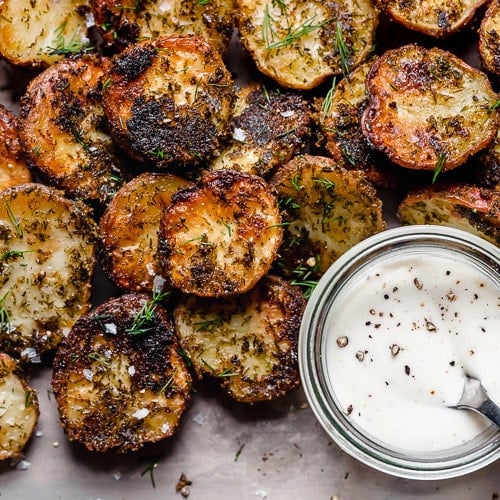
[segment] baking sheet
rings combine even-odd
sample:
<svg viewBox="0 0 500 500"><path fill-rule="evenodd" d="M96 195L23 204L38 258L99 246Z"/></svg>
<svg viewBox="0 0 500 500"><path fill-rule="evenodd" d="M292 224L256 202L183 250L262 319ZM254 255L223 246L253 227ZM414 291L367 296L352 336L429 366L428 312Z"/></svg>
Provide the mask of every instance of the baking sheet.
<svg viewBox="0 0 500 500"><path fill-rule="evenodd" d="M51 367L34 366L30 381L38 392L41 414L36 434L26 449L24 458L16 465L0 464L0 498L11 500L38 500L69 499L73 500L166 499L184 498L175 488L182 473L191 481L188 498L192 500L251 499L288 500L299 499L387 499L402 500L420 498L447 500L496 499L500 493L500 461L465 477L440 481L415 481L396 478L373 470L351 458L336 446L317 423L300 388L280 401L250 406L232 402L217 389L207 384L198 384L190 406L185 413L179 430L174 437L132 455L95 454L67 441L59 424L55 400L50 391ZM25 72L0 62L0 101L16 111L18 94L10 88L12 82L23 84ZM248 58L234 42L227 62L240 81L248 79L253 70ZM99 273L96 278L97 285L93 300L96 305L117 292ZM384 193L384 209L389 227L395 224L394 216L397 200ZM454 46L457 54L477 64L477 53L466 44ZM381 42L389 45L399 36L389 31L382 31L388 39Z"/></svg>

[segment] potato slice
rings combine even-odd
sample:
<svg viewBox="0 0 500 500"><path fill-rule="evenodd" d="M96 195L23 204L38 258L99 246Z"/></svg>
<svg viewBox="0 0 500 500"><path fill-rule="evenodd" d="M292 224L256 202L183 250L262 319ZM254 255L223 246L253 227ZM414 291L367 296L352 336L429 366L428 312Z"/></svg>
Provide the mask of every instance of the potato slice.
<svg viewBox="0 0 500 500"><path fill-rule="evenodd" d="M18 459L34 431L39 417L39 405L36 391L30 387L17 361L4 353L0 353L0 461L8 459Z"/></svg>
<svg viewBox="0 0 500 500"><path fill-rule="evenodd" d="M495 244L500 246L500 192L475 186L462 184L448 186L444 185L421 188L411 192L403 199L398 208L397 213L398 219L404 224L434 224L453 227L464 230L481 237Z"/></svg>
<svg viewBox="0 0 500 500"><path fill-rule="evenodd" d="M177 192L163 214L160 224L159 243L160 261L172 285L184 292L209 297L218 297L242 293L253 287L268 271L275 257L282 238L282 230L277 201L268 184L261 177L229 170L218 170L204 175L196 186Z"/></svg>
<svg viewBox="0 0 500 500"><path fill-rule="evenodd" d="M325 97L314 102L317 108L317 120L321 132L325 140L325 147L335 161L340 162L349 170L356 169L362 170L366 176L374 185L382 187L391 187L397 184L397 177L394 171L387 165L387 161L382 154L373 148L363 133L361 127L361 115L368 105L368 97L365 90L366 77L374 60L370 60L357 68L337 84L335 78L330 89Z"/></svg>
<svg viewBox="0 0 500 500"><path fill-rule="evenodd" d="M382 203L373 187L365 178L362 172L344 169L329 158L305 155L295 158L277 172L271 180L271 184L278 193L284 227L283 242L279 250L280 257L274 269L292 279L294 284L304 287L308 296L315 282L338 257L355 244L369 236L385 229L385 225L382 214Z"/></svg>
<svg viewBox="0 0 500 500"><path fill-rule="evenodd" d="M211 169L225 168L255 174L265 177L278 166L286 162L295 154L302 150L310 137L312 124L311 109L310 103L297 93L288 91L282 92L278 90L269 91L262 85L253 83L239 89L231 123L232 137L220 153L210 165Z"/></svg>
<svg viewBox="0 0 500 500"><path fill-rule="evenodd" d="M157 253L158 245L158 232L162 211L169 203L172 195L180 188L190 185L187 181L171 174L144 173L123 186L109 204L100 221L100 234L99 257L104 272L115 284L125 290L140 292L151 292L155 277L162 274Z"/></svg>
<svg viewBox="0 0 500 500"><path fill-rule="evenodd" d="M440 0L376 0L381 9L396 21L407 28L421 32L434 37L444 37L456 32L468 23L474 15L477 9L489 0L462 0L458 1Z"/></svg>
<svg viewBox="0 0 500 500"><path fill-rule="evenodd" d="M160 296L130 294L106 302L77 322L56 353L52 382L62 425L69 440L81 443L89 450L101 452L112 450L122 453L138 450L147 443L155 442L173 435L190 398L191 379L183 358L178 353L178 343L172 322L167 312L160 304Z"/></svg>
<svg viewBox="0 0 500 500"><path fill-rule="evenodd" d="M474 170L474 179L475 183L481 186L486 187L500 191L500 127L493 142L484 150L478 155L477 160L479 164Z"/></svg>
<svg viewBox="0 0 500 500"><path fill-rule="evenodd" d="M43 174L48 181L66 192L69 196L103 204L109 201L123 181L123 177L127 175L120 159L116 148L107 130L102 103L102 88L108 65L108 61L95 56L85 55L81 57L63 60L51 66L31 81L21 101L20 114L20 138L29 164Z"/></svg>
<svg viewBox="0 0 500 500"><path fill-rule="evenodd" d="M212 46L222 53L226 50L233 31L233 12L234 4L233 0L186 1L178 0L149 0L145 2L139 2L135 0L91 0L96 25L104 39L110 45L122 47L142 39L175 34L185 35L194 34L206 39Z"/></svg>
<svg viewBox="0 0 500 500"><path fill-rule="evenodd" d="M22 156L22 151L18 137L17 120L13 113L0 104L0 191L7 188L21 184L31 182L32 178L31 173Z"/></svg>
<svg viewBox="0 0 500 500"><path fill-rule="evenodd" d="M370 104L362 116L363 131L374 146L387 154L392 161L404 167L415 169L447 171L461 165L473 154L487 146L496 134L498 123L498 112L493 109L497 98L486 75L471 67L451 53L437 48L428 49L415 45L408 45L386 52L374 63L367 78L366 86Z"/></svg>
<svg viewBox="0 0 500 500"><path fill-rule="evenodd" d="M104 107L113 135L129 154L139 160L151 163L161 168L197 164L209 159L218 147L220 140L226 133L231 114L233 91L232 79L219 54L202 39L196 36L174 36L160 37L131 45L115 59L110 71L110 83L104 92Z"/></svg>
<svg viewBox="0 0 500 500"><path fill-rule="evenodd" d="M500 76L500 0L493 0L489 6L482 21L479 31L479 51L482 63L485 69L493 74Z"/></svg>
<svg viewBox="0 0 500 500"><path fill-rule="evenodd" d="M236 18L242 43L252 56L259 70L285 87L300 89L311 89L317 86L329 76L337 74L346 74L366 59L373 47L378 14L371 0L342 0L335 2L322 2L315 0L242 0L237 0Z"/></svg>
<svg viewBox="0 0 500 500"><path fill-rule="evenodd" d="M86 16L90 11L89 0L3 0L0 4L0 55L14 64L25 66L45 66L51 64L67 55L79 52L89 47L90 43L87 34L87 25Z"/></svg>
<svg viewBox="0 0 500 500"><path fill-rule="evenodd" d="M188 356L198 376L208 375L216 378L221 385L234 400L241 402L254 402L279 398L299 385L299 377L297 361L297 349L298 335L305 301L299 290L278 277L266 276L250 291L240 296L221 299L206 299L193 296L185 296L174 311L175 324L182 348Z"/></svg>
<svg viewBox="0 0 500 500"><path fill-rule="evenodd" d="M56 347L78 318L89 310L97 228L84 205L65 199L60 192L39 184L25 184L2 191L0 196L0 349L32 362L39 361L39 355Z"/></svg>

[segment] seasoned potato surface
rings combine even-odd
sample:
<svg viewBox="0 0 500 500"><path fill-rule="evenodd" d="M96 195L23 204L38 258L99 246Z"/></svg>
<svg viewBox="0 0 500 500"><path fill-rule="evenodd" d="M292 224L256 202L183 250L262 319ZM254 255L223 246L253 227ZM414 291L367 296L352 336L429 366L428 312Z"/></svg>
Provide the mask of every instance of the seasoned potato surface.
<svg viewBox="0 0 500 500"><path fill-rule="evenodd" d="M486 70L500 77L500 0L493 0L489 6L484 17L479 30L479 51L482 62Z"/></svg>

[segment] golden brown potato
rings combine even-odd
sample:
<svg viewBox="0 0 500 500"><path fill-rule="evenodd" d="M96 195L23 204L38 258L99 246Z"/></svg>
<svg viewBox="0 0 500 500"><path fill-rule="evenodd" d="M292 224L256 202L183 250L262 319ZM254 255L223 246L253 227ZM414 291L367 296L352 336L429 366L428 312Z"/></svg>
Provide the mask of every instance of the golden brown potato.
<svg viewBox="0 0 500 500"><path fill-rule="evenodd" d="M60 192L40 184L24 184L4 190L0 196L0 349L28 361L37 362L42 353L56 347L78 318L90 308L91 281L93 272L97 228L83 203L73 202L64 198Z"/></svg>
<svg viewBox="0 0 500 500"><path fill-rule="evenodd" d="M451 53L437 48L427 49L414 44L386 51L373 65L365 83L370 104L362 116L363 131L374 146L386 154L392 161L406 168L440 171L446 171L461 165L473 154L487 146L496 134L498 123L498 114L494 107L497 97L485 74L471 67Z"/></svg>
<svg viewBox="0 0 500 500"><path fill-rule="evenodd" d="M292 283L296 284L304 288L308 296L316 281L340 255L357 243L371 235L383 230L385 226L382 215L382 203L373 187L360 171L346 170L329 158L305 155L295 158L279 170L271 180L271 184L278 193L284 228L283 242L279 250L279 259L275 268L281 274L293 279Z"/></svg>
<svg viewBox="0 0 500 500"><path fill-rule="evenodd" d="M402 224L434 224L453 227L464 230L481 237L495 244L500 246L500 192L475 186L463 184L447 186L434 186L418 189L410 193L403 199L398 208L397 215Z"/></svg>
<svg viewBox="0 0 500 500"><path fill-rule="evenodd" d="M110 71L110 82L104 93L104 107L114 138L136 159L148 162L162 168L190 164L198 164L209 159L218 147L221 139L226 133L231 114L233 91L232 79L219 54L202 39L196 36L174 36L144 41L131 45L115 59Z"/></svg>
<svg viewBox="0 0 500 500"><path fill-rule="evenodd" d="M18 459L34 431L39 417L39 405L36 391L30 387L17 361L6 354L0 352L0 461L8 459Z"/></svg>
<svg viewBox="0 0 500 500"><path fill-rule="evenodd" d="M52 387L56 397L61 423L69 440L81 443L89 450L101 452L112 450L122 453L138 450L147 443L155 442L173 435L190 398L191 379L183 358L178 353L178 343L172 322L166 310L160 305L161 296L129 294L102 304L93 312L81 318L75 325L56 353L52 382Z"/></svg>
<svg viewBox="0 0 500 500"><path fill-rule="evenodd" d="M125 290L139 292L152 292L155 276L162 275L157 253L158 245L158 231L162 211L169 203L172 195L180 188L190 185L187 181L171 174L144 173L123 186L109 204L100 221L100 236L99 257L104 272L115 284Z"/></svg>
<svg viewBox="0 0 500 500"><path fill-rule="evenodd" d="M226 168L259 175L264 177L271 173L276 167L286 162L295 154L302 150L310 137L312 123L310 103L297 93L286 91L272 90L268 91L263 85L255 84L250 84L245 86L238 91L231 124L232 136L220 153L210 165L211 169Z"/></svg>
<svg viewBox="0 0 500 500"><path fill-rule="evenodd" d="M223 169L206 174L196 186L179 191L172 198L171 204L165 209L160 222L159 243L160 260L166 276L173 286L186 293L209 297L218 297L242 293L253 287L268 271L275 257L282 238L282 231L277 201L268 184L258 176Z"/></svg>
<svg viewBox="0 0 500 500"><path fill-rule="evenodd" d="M96 56L84 55L82 57L66 59L51 66L31 81L21 101L19 135L29 164L43 174L48 181L66 192L69 196L103 204L110 200L123 181L126 174L116 148L107 130L102 103L102 89L106 74L108 62Z"/></svg>
<svg viewBox="0 0 500 500"><path fill-rule="evenodd" d="M481 186L486 187L500 191L500 127L493 142L483 151L479 154L477 159L479 166L474 169L474 179L475 183Z"/></svg>
<svg viewBox="0 0 500 500"><path fill-rule="evenodd" d="M142 39L175 34L195 34L205 39L221 53L226 49L233 31L233 12L234 4L233 0L186 1L182 0L151 0L138 2L137 0L91 0L96 25L104 39L110 45L122 47Z"/></svg>
<svg viewBox="0 0 500 500"><path fill-rule="evenodd" d="M13 113L0 104L0 191L7 188L21 184L31 182L32 178L31 173L22 156L22 150L18 138L17 120Z"/></svg>
<svg viewBox="0 0 500 500"><path fill-rule="evenodd" d="M479 30L479 51L484 69L500 77L500 0L493 0L487 9Z"/></svg>
<svg viewBox="0 0 500 500"><path fill-rule="evenodd" d="M316 100L317 114L317 121L322 134L325 140L325 147L335 161L340 162L349 170L356 169L362 170L370 182L377 186L384 187L390 187L397 184L397 177L382 154L373 148L363 133L361 127L361 116L368 104L368 99L365 89L366 77L374 60L370 60L357 68L337 84L335 78L330 89L324 98Z"/></svg>
<svg viewBox="0 0 500 500"><path fill-rule="evenodd" d="M381 9L396 21L407 28L421 32L434 37L443 37L456 32L468 23L474 15L477 9L489 0L462 0L458 1L442 0L376 0Z"/></svg>
<svg viewBox="0 0 500 500"><path fill-rule="evenodd" d="M0 55L11 63L24 66L45 66L51 64L67 55L76 53L88 48L90 44L87 34L87 22L86 17L90 11L89 0L1 0L0 5Z"/></svg>
<svg viewBox="0 0 500 500"><path fill-rule="evenodd" d="M297 354L298 335L305 301L299 290L278 277L266 276L250 291L240 296L221 299L206 299L193 296L184 296L174 313L175 324L182 348L188 356L198 376L208 375L214 377L233 399L240 402L254 402L279 398L299 385Z"/></svg>
<svg viewBox="0 0 500 500"><path fill-rule="evenodd" d="M317 86L329 76L337 74L346 74L366 59L373 47L378 15L373 0L343 0L335 2L323 2L315 0L237 0L236 18L242 43L252 56L259 70L283 86L298 89L311 89Z"/></svg>

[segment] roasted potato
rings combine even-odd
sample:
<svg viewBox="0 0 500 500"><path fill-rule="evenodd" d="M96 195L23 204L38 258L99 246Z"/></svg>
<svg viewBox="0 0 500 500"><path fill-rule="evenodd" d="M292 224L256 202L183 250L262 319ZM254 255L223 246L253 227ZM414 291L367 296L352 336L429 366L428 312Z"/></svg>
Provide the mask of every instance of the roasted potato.
<svg viewBox="0 0 500 500"><path fill-rule="evenodd" d="M481 186L486 187L500 191L500 127L493 142L484 150L477 157L478 166L474 170L474 179L475 183Z"/></svg>
<svg viewBox="0 0 500 500"><path fill-rule="evenodd" d="M258 84L250 84L239 89L231 123L232 137L211 164L211 169L226 168L259 175L264 177L269 175L277 166L286 162L295 154L301 151L311 136L312 121L311 114L312 110L309 102L296 92L273 90L268 91L265 86Z"/></svg>
<svg viewBox="0 0 500 500"><path fill-rule="evenodd" d="M489 6L482 21L479 31L479 52L483 66L488 71L500 77L500 0L493 0Z"/></svg>
<svg viewBox="0 0 500 500"><path fill-rule="evenodd" d="M396 21L407 28L421 32L434 37L444 37L456 32L468 23L474 15L477 9L489 0L463 0L459 1L439 0L376 0L381 9Z"/></svg>
<svg viewBox="0 0 500 500"><path fill-rule="evenodd" d="M24 360L35 362L39 360L40 354L56 347L81 315L87 312L90 306L91 279L93 274L97 227L89 216L88 209L82 204L65 199L60 191L35 183L13 187L3 191L0 195L0 349Z"/></svg>
<svg viewBox="0 0 500 500"><path fill-rule="evenodd" d="M0 5L0 55L11 63L24 66L45 66L51 64L67 55L79 52L88 48L90 44L87 31L87 16L90 12L89 0L1 0Z"/></svg>
<svg viewBox="0 0 500 500"><path fill-rule="evenodd" d="M104 108L114 137L128 153L137 159L163 168L189 164L198 164L209 159L218 147L221 139L226 133L231 114L233 91L232 79L219 54L202 39L196 36L175 36L161 37L131 45L115 59L110 71L110 82L104 92Z"/></svg>
<svg viewBox="0 0 500 500"><path fill-rule="evenodd" d="M373 148L363 133L361 127L361 116L368 104L368 99L365 89L366 77L374 61L370 60L358 67L351 73L337 84L335 78L326 96L314 102L317 109L316 117L321 133L325 140L325 147L335 161L342 162L345 168L362 170L366 176L374 185L382 187L391 187L397 184L397 179L393 170L387 165L387 161L382 154Z"/></svg>
<svg viewBox="0 0 500 500"><path fill-rule="evenodd" d="M0 103L0 191L7 188L32 181L32 175L22 155L22 150L19 142L18 135L17 120L14 114L2 105Z"/></svg>
<svg viewBox="0 0 500 500"><path fill-rule="evenodd" d="M402 201L397 210L397 216L402 224L434 224L453 227L464 230L481 237L495 244L500 246L500 192L471 185L460 184L448 186L444 185L440 186L437 185L418 189L409 193Z"/></svg>
<svg viewBox="0 0 500 500"><path fill-rule="evenodd" d="M129 44L142 39L175 34L195 34L205 39L215 48L222 53L226 50L233 31L233 0L188 1L182 0L91 0L96 25L105 41L110 45L122 48Z"/></svg>
<svg viewBox="0 0 500 500"><path fill-rule="evenodd" d="M77 58L66 59L51 66L32 80L21 100L19 136L29 164L43 174L49 182L62 189L71 197L104 204L113 196L127 174L118 152L107 130L102 103L102 89L108 65L107 61L96 56L84 55Z"/></svg>
<svg viewBox="0 0 500 500"><path fill-rule="evenodd" d="M303 286L308 294L315 282L339 256L358 242L373 234L386 229L382 214L382 203L373 187L360 171L348 170L337 164L331 158L307 155L295 158L279 170L271 180L271 184L278 194L284 228L284 236L275 270L289 278L299 286Z"/></svg>
<svg viewBox="0 0 500 500"><path fill-rule="evenodd" d="M240 296L221 299L208 299L192 296L185 296L174 311L175 324L182 348L188 356L196 373L200 377L207 375L214 377L233 399L240 402L252 402L277 399L299 385L297 354L298 335L305 301L299 290L278 277L266 276L250 291Z"/></svg>
<svg viewBox="0 0 500 500"><path fill-rule="evenodd" d="M373 48L378 12L371 0L343 0L335 2L322 2L315 0L236 0L237 7L236 14L237 24L242 43L252 56L259 70L285 87L300 89L313 89L331 75L346 74L366 59Z"/></svg>
<svg viewBox="0 0 500 500"><path fill-rule="evenodd" d="M282 230L277 201L268 184L259 176L222 169L205 174L196 186L179 191L173 195L171 203L164 211L160 221L159 244L159 254L164 273L173 286L186 293L209 297L221 297L245 292L251 288L268 272L275 257L282 238Z"/></svg>
<svg viewBox="0 0 500 500"><path fill-rule="evenodd" d="M22 452L34 431L39 417L39 405L36 391L30 387L20 367L19 363L8 355L0 352L0 461L8 459L15 459L20 458Z"/></svg>
<svg viewBox="0 0 500 500"><path fill-rule="evenodd" d="M100 221L99 248L99 258L104 272L116 285L127 291L148 292L152 290L155 277L162 274L157 253L158 243L158 231L162 211L169 203L172 195L180 188L189 185L187 181L171 174L144 173L123 186L109 204Z"/></svg>
<svg viewBox="0 0 500 500"><path fill-rule="evenodd" d="M392 161L406 168L440 171L450 170L465 163L470 156L488 145L496 133L498 125L498 112L494 109L497 98L486 75L471 67L451 53L438 48L427 49L413 44L387 51L374 62L367 77L366 86L369 104L362 117L363 131L374 146L386 154Z"/></svg>
<svg viewBox="0 0 500 500"><path fill-rule="evenodd" d="M88 450L102 452L111 450L121 453L137 450L149 442L155 442L173 435L190 398L191 379L184 360L178 352L178 343L172 322L167 312L160 304L159 296L131 294L106 302L79 320L55 354L52 387L55 394L61 423L69 440L82 443Z"/></svg>

